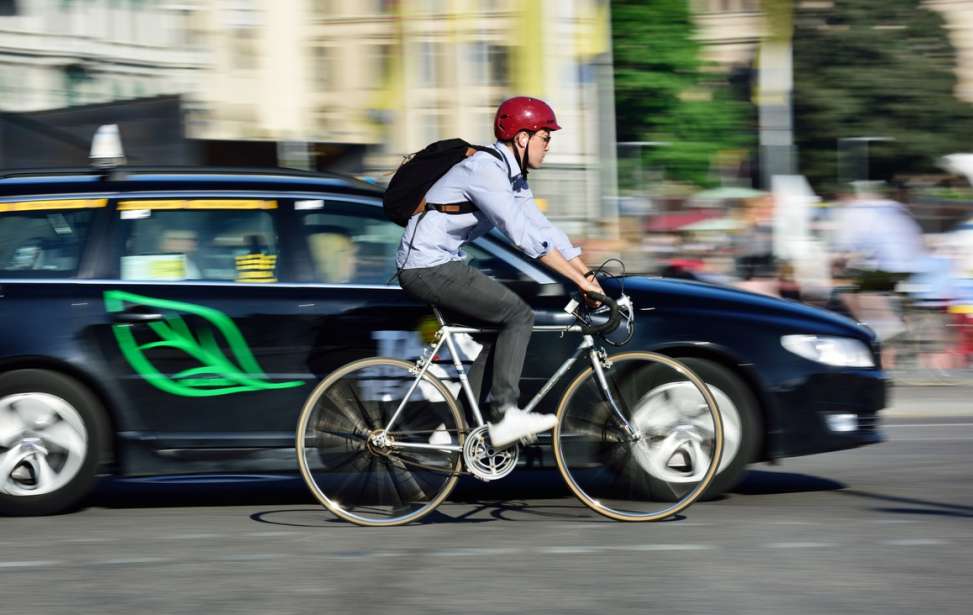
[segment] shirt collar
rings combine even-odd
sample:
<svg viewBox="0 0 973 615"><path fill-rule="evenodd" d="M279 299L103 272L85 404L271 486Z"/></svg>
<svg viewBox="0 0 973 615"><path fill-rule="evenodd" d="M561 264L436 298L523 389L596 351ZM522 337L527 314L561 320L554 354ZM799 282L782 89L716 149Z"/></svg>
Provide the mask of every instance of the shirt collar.
<svg viewBox="0 0 973 615"><path fill-rule="evenodd" d="M522 174L518 163L514 154L511 149L506 146L503 142L499 140L495 142L494 147L500 151L507 161L511 173L510 177L516 177Z"/></svg>

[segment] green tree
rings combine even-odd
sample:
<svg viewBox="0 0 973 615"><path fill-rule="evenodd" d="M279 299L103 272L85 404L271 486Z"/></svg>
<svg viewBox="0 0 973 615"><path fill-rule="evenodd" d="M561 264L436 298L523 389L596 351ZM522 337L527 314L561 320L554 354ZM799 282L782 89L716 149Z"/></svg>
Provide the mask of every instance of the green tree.
<svg viewBox="0 0 973 615"><path fill-rule="evenodd" d="M712 183L711 164L718 152L745 147L752 139L746 125L747 104L731 100L724 77L707 69L700 57L700 45L694 38L695 30L687 0L613 0L611 5L617 130L619 141L665 141L669 146L644 149L643 164L663 168L668 177L701 185Z"/></svg>
<svg viewBox="0 0 973 615"><path fill-rule="evenodd" d="M940 14L921 6L919 0L835 0L832 7L804 2L796 8L793 52L795 81L794 94L795 141L798 147L800 169L820 191L832 192L840 179L863 179L866 146L853 138L878 137L894 140L870 143L867 150L868 174L871 179L891 179L894 175L935 171L938 157L957 151L969 151L973 124L973 106L955 99L955 54ZM839 139L841 164L839 170Z"/></svg>

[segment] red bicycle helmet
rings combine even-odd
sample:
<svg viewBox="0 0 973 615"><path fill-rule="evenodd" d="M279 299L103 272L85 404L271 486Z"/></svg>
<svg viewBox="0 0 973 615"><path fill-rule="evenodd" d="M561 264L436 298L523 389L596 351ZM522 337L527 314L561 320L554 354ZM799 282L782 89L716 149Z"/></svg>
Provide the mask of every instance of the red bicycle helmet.
<svg viewBox="0 0 973 615"><path fill-rule="evenodd" d="M501 103L497 110L494 125L494 131L497 139L503 141L511 140L517 133L523 130L531 133L543 129L555 131L561 128L557 123L554 112L548 104L539 99L521 96L509 99Z"/></svg>

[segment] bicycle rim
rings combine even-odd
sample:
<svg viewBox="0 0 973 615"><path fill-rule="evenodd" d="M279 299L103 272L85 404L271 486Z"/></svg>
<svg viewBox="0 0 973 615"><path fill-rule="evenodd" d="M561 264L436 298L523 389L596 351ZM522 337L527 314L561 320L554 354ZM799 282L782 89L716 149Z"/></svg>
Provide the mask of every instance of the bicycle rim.
<svg viewBox="0 0 973 615"><path fill-rule="evenodd" d="M659 521L672 517L694 503L710 484L718 470L723 448L723 426L715 399L700 378L687 367L667 356L648 352L631 352L608 357L612 367L604 368L611 395L627 421L638 433L633 439L606 399L590 366L572 381L561 400L557 412L559 420L554 432L554 449L558 467L569 487L581 501L600 514L621 521Z"/></svg>
<svg viewBox="0 0 973 615"><path fill-rule="evenodd" d="M431 443L462 447L464 434L461 414L453 396L441 381L428 373L415 389L388 433L388 445L376 445L373 436L383 430L417 377L410 371L415 364L394 359L374 358L353 362L334 372L318 385L308 398L301 413L296 438L297 457L302 476L319 502L342 519L364 526L399 525L419 520L437 507L448 495L457 481L462 461L460 452L442 449L406 449L402 445Z"/></svg>

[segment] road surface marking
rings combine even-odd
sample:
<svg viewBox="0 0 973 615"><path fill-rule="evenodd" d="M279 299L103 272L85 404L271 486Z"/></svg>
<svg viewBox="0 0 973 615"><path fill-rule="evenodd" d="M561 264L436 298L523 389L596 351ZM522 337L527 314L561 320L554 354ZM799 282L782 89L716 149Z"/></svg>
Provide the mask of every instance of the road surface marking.
<svg viewBox="0 0 973 615"><path fill-rule="evenodd" d="M513 548L457 548L455 549L442 549L430 552L430 555L435 556L455 557L460 556L470 556L508 554L520 553L524 551L523 549Z"/></svg>
<svg viewBox="0 0 973 615"><path fill-rule="evenodd" d="M609 547L613 550L651 551L692 551L714 549L716 545L690 544L682 544L676 543L662 544L652 543L654 544L633 545L614 547Z"/></svg>
<svg viewBox="0 0 973 615"><path fill-rule="evenodd" d="M919 546L938 545L942 545L946 543L946 541L938 539L900 539L898 540L894 540L882 541L882 544L897 546Z"/></svg>
<svg viewBox="0 0 973 615"><path fill-rule="evenodd" d="M171 558L145 557L143 558L123 558L104 560L98 560L89 562L94 565L121 565L136 564L159 563L176 561Z"/></svg>
<svg viewBox="0 0 973 615"><path fill-rule="evenodd" d="M65 562L53 560L35 560L31 561L16 561L0 562L0 568L8 569L11 568L22 568L45 567L57 566L62 564Z"/></svg>

